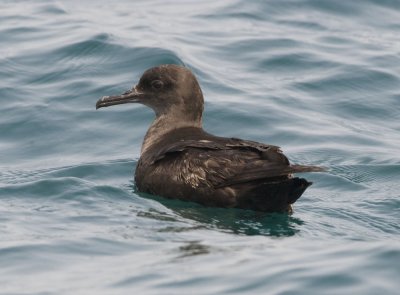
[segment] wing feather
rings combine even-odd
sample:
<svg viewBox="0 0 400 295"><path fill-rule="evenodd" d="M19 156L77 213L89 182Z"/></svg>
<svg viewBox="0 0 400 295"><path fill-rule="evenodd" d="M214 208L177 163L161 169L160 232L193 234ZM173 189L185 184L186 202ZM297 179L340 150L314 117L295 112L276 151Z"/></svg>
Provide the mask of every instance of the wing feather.
<svg viewBox="0 0 400 295"><path fill-rule="evenodd" d="M192 183L195 187L204 186L217 188L226 187L238 184L260 180L266 180L289 175L293 173L302 172L312 172L323 171L323 169L313 166L290 165L287 158L281 151L279 147L255 142L236 139L232 138L225 141L201 140L181 140L163 148L155 155L152 162L155 163L159 161L169 160L173 159L174 165L181 167L182 177L189 177L186 181Z"/></svg>

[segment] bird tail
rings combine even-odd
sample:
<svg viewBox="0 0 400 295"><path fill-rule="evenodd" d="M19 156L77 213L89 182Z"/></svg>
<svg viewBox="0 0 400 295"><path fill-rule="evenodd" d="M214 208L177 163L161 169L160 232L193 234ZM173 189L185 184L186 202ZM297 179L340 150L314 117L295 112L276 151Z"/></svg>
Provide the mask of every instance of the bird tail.
<svg viewBox="0 0 400 295"><path fill-rule="evenodd" d="M295 177L295 178L278 179L274 181L265 181L256 185L251 187L238 201L238 207L252 210L268 212L290 212L291 206L304 192L312 183L302 178ZM303 172L310 172L309 170Z"/></svg>
<svg viewBox="0 0 400 295"><path fill-rule="evenodd" d="M312 172L322 172L326 171L326 169L322 167L316 166L298 165L290 165L290 166L292 173Z"/></svg>

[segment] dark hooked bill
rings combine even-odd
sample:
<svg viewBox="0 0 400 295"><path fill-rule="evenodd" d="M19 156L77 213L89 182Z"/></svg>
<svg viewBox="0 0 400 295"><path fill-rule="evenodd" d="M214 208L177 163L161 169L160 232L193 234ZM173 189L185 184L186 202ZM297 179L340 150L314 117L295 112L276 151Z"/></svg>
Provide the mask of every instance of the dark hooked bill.
<svg viewBox="0 0 400 295"><path fill-rule="evenodd" d="M129 103L135 103L140 102L140 99L143 95L143 93L137 92L135 88L131 89L133 90L129 90L120 95L106 96L104 96L96 102L96 109L97 109L114 105Z"/></svg>

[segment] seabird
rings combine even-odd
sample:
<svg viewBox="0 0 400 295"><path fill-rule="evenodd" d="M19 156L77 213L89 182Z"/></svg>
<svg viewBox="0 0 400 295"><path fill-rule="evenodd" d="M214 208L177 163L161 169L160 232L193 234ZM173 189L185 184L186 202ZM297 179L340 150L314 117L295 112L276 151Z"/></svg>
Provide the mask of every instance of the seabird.
<svg viewBox="0 0 400 295"><path fill-rule="evenodd" d="M253 141L215 136L204 131L202 127L202 117L204 105L203 95L197 79L188 68L176 65L162 65L146 70L136 86L120 95L102 97L96 104L96 109L126 103L141 103L153 109L155 113L155 119L145 135L141 150L141 154L135 173L135 182L139 191L161 196L196 202L208 206L248 209L267 212L291 212L291 206L302 194L311 183L302 178L293 177L293 173L323 171L321 167L290 164L287 158L277 146L260 143Z"/></svg>

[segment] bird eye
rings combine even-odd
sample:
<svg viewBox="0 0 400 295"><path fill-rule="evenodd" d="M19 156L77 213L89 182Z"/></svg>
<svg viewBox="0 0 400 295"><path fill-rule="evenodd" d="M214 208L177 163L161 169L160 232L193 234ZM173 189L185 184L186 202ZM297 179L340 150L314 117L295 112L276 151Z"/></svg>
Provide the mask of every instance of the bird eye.
<svg viewBox="0 0 400 295"><path fill-rule="evenodd" d="M152 88L157 89L161 89L163 86L163 82L159 80L155 80L151 82L151 84Z"/></svg>

